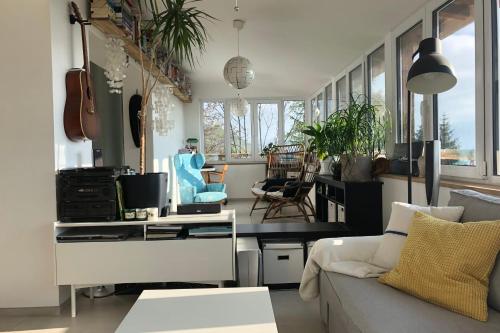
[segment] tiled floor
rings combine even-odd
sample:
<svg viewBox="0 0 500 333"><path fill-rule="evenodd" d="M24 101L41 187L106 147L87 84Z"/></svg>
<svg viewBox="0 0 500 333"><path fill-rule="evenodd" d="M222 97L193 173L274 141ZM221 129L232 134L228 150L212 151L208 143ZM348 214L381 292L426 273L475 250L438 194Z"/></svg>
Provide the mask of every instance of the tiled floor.
<svg viewBox="0 0 500 333"><path fill-rule="evenodd" d="M47 333L80 332L96 333L113 332L134 303L137 296L112 296L92 301L80 294L77 298L77 306L78 314L76 318L70 317L69 301L61 307L60 312L56 309L14 309L10 310L0 309L0 332L26 332ZM318 301L306 303L301 300L297 290L272 290L271 297L275 316L278 327L280 333L297 333L301 332L316 333L326 333L320 320ZM264 210L255 211L250 218L249 213L253 200L231 200L224 209L236 209L237 215L237 223L261 223ZM305 222L300 218L274 220L266 223L295 222Z"/></svg>
<svg viewBox="0 0 500 333"><path fill-rule="evenodd" d="M77 301L78 316L72 319L69 312L69 304L65 303L61 308L61 313L57 314L52 310L0 310L0 332L68 333L72 332L85 333L105 333L114 331L133 304L137 296L112 296L100 299L91 300L79 295ZM326 332L320 320L318 301L304 303L300 298L297 290L273 290L271 296L274 313L278 328L280 333L322 333Z"/></svg>
<svg viewBox="0 0 500 333"><path fill-rule="evenodd" d="M252 199L234 199L229 201L227 206L223 206L223 209L236 209L237 214L236 218L237 224L262 223L262 218L264 214L265 210L254 210L251 217L249 214L254 200ZM266 220L265 224L266 223L300 222L303 223L305 222L303 217L297 217L295 218L286 218L282 219ZM281 212L285 215L296 215L299 213L295 207L288 207ZM257 207L266 207L268 203L264 202L260 202Z"/></svg>

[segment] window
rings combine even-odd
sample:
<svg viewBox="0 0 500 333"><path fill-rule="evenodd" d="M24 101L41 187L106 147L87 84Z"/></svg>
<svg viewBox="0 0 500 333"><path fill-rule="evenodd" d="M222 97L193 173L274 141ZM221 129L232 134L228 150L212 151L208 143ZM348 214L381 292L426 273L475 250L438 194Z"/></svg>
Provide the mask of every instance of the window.
<svg viewBox="0 0 500 333"><path fill-rule="evenodd" d="M202 102L202 110L204 149L205 156L207 161L225 161L225 153L224 114L224 103L221 101L215 101L213 102Z"/></svg>
<svg viewBox="0 0 500 333"><path fill-rule="evenodd" d="M333 112L333 90L332 83L331 83L325 88L326 102L326 108L325 112L326 118Z"/></svg>
<svg viewBox="0 0 500 333"><path fill-rule="evenodd" d="M346 83L346 78L344 75L343 77L339 79L336 83L336 87L337 105L337 110L339 110L344 108L348 102L347 90Z"/></svg>
<svg viewBox="0 0 500 333"><path fill-rule="evenodd" d="M250 104L248 104L244 113L240 115L239 111L232 101L230 109L230 133L229 138L230 142L231 154L231 159L248 159L252 158L252 146L251 123L252 121Z"/></svg>
<svg viewBox="0 0 500 333"><path fill-rule="evenodd" d="M317 97L316 99L317 103L317 109L315 115L315 122L321 122L319 121L323 120L324 110L324 97L323 93L320 93Z"/></svg>
<svg viewBox="0 0 500 333"><path fill-rule="evenodd" d="M363 96L362 97L364 88L363 90L364 83L362 66L360 65L359 65L349 73L349 93L350 97L353 101L357 101L361 98L362 100Z"/></svg>
<svg viewBox="0 0 500 333"><path fill-rule="evenodd" d="M408 107L406 83L408 72L413 62L412 57L418 47L423 35L423 26L421 21L396 39L397 65L397 83L398 87L397 96L397 112L398 120L397 133L399 142L407 142L406 132L407 124L407 117ZM420 111L420 107L423 101L423 96L418 94L413 94L412 103L410 112L411 118L411 133L414 141L423 140L423 135L422 116Z"/></svg>
<svg viewBox="0 0 500 333"><path fill-rule="evenodd" d="M279 111L277 102L268 102L264 103L258 103L256 108L257 112L258 134L258 154L263 150L263 148L271 143L278 144L278 125Z"/></svg>
<svg viewBox="0 0 500 333"><path fill-rule="evenodd" d="M367 56L367 62L368 94L368 99L369 103L375 106L378 111L384 111L385 109L385 50L383 45Z"/></svg>
<svg viewBox="0 0 500 333"><path fill-rule="evenodd" d="M283 142L286 144L304 143L305 138L303 133L301 131L303 127L304 123L305 109L305 101L284 101L284 138Z"/></svg>
<svg viewBox="0 0 500 333"><path fill-rule="evenodd" d="M475 125L476 100L475 87L476 80L475 69L476 65L475 58L475 35L474 12L474 0L453 0L434 11L433 20L434 33L442 42L442 51L444 56L453 64L458 81L456 86L452 89L434 97L435 117L434 121L435 125L435 137L437 137L436 129L439 129L439 138L441 142L441 163L447 165L476 166L476 150Z"/></svg>
<svg viewBox="0 0 500 333"><path fill-rule="evenodd" d="M315 122L317 106L316 102L316 98L313 98L311 101L311 108L310 112L311 118L311 124L313 124Z"/></svg>

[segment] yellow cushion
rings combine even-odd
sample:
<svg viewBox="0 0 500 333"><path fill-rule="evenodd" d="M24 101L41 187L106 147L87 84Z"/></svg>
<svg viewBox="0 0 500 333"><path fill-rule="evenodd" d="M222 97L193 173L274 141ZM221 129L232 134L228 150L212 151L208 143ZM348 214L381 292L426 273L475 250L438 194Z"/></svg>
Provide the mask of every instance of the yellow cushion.
<svg viewBox="0 0 500 333"><path fill-rule="evenodd" d="M399 263L393 270L380 277L379 281L419 298L447 309L478 320L486 321L488 316L487 300L489 277L500 249L500 221L472 222L462 224L438 219L417 211L410 227L407 240L401 254Z"/></svg>

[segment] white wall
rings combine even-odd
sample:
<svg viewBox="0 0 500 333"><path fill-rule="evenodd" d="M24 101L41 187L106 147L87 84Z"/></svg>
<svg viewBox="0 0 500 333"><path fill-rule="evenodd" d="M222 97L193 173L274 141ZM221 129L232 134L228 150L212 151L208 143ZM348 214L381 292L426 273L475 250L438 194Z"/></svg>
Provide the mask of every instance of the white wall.
<svg viewBox="0 0 500 333"><path fill-rule="evenodd" d="M73 31L78 28L69 26L67 1L55 0L3 0L0 13L0 42L4 51L0 65L0 97L2 104L0 115L0 154L3 158L0 176L0 261L2 268L0 275L0 308L16 307L54 306L59 304L60 293L54 282L52 223L56 218L55 171L58 167L75 166L87 164L91 155L88 143L70 143L64 136L62 118L65 97L64 74L72 65ZM79 0L80 7L85 13L86 1Z"/></svg>
<svg viewBox="0 0 500 333"><path fill-rule="evenodd" d="M175 172L172 162L173 156L177 153L178 149L183 147L185 138L184 104L176 97L170 94L170 100L174 105L172 114L172 118L175 123L175 128L166 136L160 136L151 130L151 107L148 115L148 132L147 159L147 172L169 172L169 190L168 194L170 198L175 197L176 193L174 186ZM131 133L129 118L129 103L131 96L137 93L142 94L141 72L140 65L131 58L127 71L122 94L123 98L124 145L124 155L125 164L137 170L139 167L139 149L134 144ZM92 29L90 36L90 57L92 62L104 68L106 63L105 47L106 37L96 29Z"/></svg>
<svg viewBox="0 0 500 333"><path fill-rule="evenodd" d="M383 209L384 231L390 217L392 202L396 201L403 202L407 202L407 181L403 180L385 177L381 177L381 181L383 181ZM421 183L413 182L412 187L413 188L412 195L413 203L418 205L427 206L425 190L425 184ZM447 206L450 196L450 188L440 187L438 203L439 206Z"/></svg>
<svg viewBox="0 0 500 333"><path fill-rule="evenodd" d="M83 59L82 42L80 25L77 24L73 25L69 24L69 1L65 0L50 0L50 19L52 55L52 78L54 118L54 137L55 159L55 170L59 169L84 166L88 167L93 165L92 148L92 142L88 141L72 142L66 137L63 124L63 118L66 95L65 80L66 73L70 68L83 67ZM75 1L78 5L83 16L87 11L87 1L83 0Z"/></svg>

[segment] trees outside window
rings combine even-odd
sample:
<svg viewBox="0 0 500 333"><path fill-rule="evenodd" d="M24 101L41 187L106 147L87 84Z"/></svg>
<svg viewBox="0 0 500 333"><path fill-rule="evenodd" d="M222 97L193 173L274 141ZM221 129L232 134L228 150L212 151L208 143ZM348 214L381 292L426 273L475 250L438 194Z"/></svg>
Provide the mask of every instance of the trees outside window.
<svg viewBox="0 0 500 333"><path fill-rule="evenodd" d="M305 139L304 134L301 132L305 124L305 101L284 101L284 138L283 142L286 144L291 144L304 143Z"/></svg>
<svg viewBox="0 0 500 333"><path fill-rule="evenodd" d="M221 101L215 101L213 102L206 102L202 103L202 109L204 145L204 152L207 161L225 161L225 148L224 141L225 143L224 125L224 103Z"/></svg>

